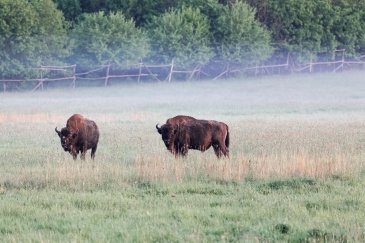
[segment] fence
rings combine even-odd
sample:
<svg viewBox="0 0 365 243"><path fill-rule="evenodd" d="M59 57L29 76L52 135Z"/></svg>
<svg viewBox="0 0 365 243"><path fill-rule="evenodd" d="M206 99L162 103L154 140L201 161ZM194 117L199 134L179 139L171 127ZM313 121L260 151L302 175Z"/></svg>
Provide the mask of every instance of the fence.
<svg viewBox="0 0 365 243"><path fill-rule="evenodd" d="M296 64L288 53L286 61L282 64L262 65L258 65L246 67L233 67L226 65L218 74L213 76L205 71L208 66L197 66L192 70L177 70L173 60L170 64L156 65L149 65L141 62L124 70L112 71L113 65L106 65L100 66L92 70L76 73L76 65L62 66L42 66L34 69L39 71L39 78L25 79L4 79L0 80L3 85L3 91L6 92L8 84L14 83L29 82L34 83L33 91L40 89L43 90L45 83L65 81L69 81L72 88L75 88L77 81L86 80L99 80L103 81L104 86L108 86L111 79L133 78L139 83L144 77L159 82L171 82L176 74L184 75L186 79L198 78L203 75L207 78L215 80L224 77L229 77L238 73L252 75L266 75L288 73L308 73L328 71L337 72L352 68L364 69L365 65L364 56L350 60L345 60L344 50L340 60L330 61L312 61L302 64Z"/></svg>

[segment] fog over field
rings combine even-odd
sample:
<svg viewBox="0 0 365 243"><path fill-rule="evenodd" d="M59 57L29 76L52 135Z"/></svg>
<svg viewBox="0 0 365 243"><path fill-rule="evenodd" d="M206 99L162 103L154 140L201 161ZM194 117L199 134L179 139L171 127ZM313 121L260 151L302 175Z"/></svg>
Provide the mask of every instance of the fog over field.
<svg viewBox="0 0 365 243"><path fill-rule="evenodd" d="M149 83L138 85L131 82L122 84L126 81L114 82L114 86L105 88L99 87L68 89L50 89L44 92L8 93L1 95L1 110L2 114L22 112L28 114L42 113L55 114L65 112L71 113L75 111L102 114L145 111L149 108L155 109L156 115L165 115L161 112L166 112L171 115L179 113L209 114L214 108L214 116L223 116L229 114L233 116L262 115L277 113L281 115L296 114L335 113L343 113L360 112L364 110L364 89L362 72L348 72L341 74L325 74L290 76L274 76L257 79L253 78L238 80L196 81L173 83Z"/></svg>
<svg viewBox="0 0 365 243"><path fill-rule="evenodd" d="M231 136L231 159L236 162L241 160L254 161L259 156L275 158L285 164L290 161L283 161L285 156L291 156L299 151L316 160L321 160L320 156L331 154L338 157L333 149L338 146L342 152L348 151L349 147L364 148L362 141L365 110L365 86L362 79L363 72L347 72L338 74L326 74L291 76L273 76L256 79L248 78L239 80L199 81L168 83L120 83L110 87L80 87L75 89L63 88L50 88L44 92L6 93L1 95L0 119L3 133L2 141L9 156L17 160L17 150L13 151L11 144L15 143L20 150L22 145L38 155L33 161L40 164L45 163L44 156L66 158L71 156L62 151L57 136L54 131L54 127L62 128L69 117L75 113L79 113L96 121L100 128L101 136L97 156L97 160L118 162L122 161L132 165L139 156L144 156L153 160L154 156L171 159L172 155L167 152L155 127L155 123L163 124L167 118L180 114L189 115L199 118L223 121L229 125ZM185 161L207 158L211 159L212 151L203 153L191 151L193 157L189 156ZM353 153L350 157L364 155L360 149ZM7 166L14 165L13 161L4 162ZM321 155L310 154L314 151L320 151ZM45 148L40 151L39 143ZM329 145L326 136L332 141ZM117 153L118 159L114 157Z"/></svg>
<svg viewBox="0 0 365 243"><path fill-rule="evenodd" d="M163 83L140 83L116 81L109 87L46 88L44 92L10 92L0 94L0 217L8 223L0 223L0 237L9 241L33 240L38 241L166 241L243 241L309 240L362 241L365 237L363 229L365 202L363 194L365 155L365 94L364 71L307 75L272 76L211 81L198 81ZM176 159L167 150L155 128L156 123L162 124L169 118L179 114L190 115L197 118L219 120L228 124L231 137L230 158L218 160L211 149L203 153L190 150L187 157ZM73 161L71 155L63 151L55 129L64 127L68 118L75 113L80 113L96 122L100 130L100 139L94 162L90 158L90 149L86 155L86 161Z"/></svg>

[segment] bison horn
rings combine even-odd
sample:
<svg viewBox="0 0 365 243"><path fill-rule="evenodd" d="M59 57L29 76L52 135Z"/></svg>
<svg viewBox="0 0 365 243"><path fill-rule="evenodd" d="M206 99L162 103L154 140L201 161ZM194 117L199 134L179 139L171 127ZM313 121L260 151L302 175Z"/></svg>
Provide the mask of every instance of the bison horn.
<svg viewBox="0 0 365 243"><path fill-rule="evenodd" d="M161 128L158 127L158 124L156 124L156 128L159 134L160 133L161 135Z"/></svg>
<svg viewBox="0 0 365 243"><path fill-rule="evenodd" d="M61 133L61 132L57 130L57 126L55 129L55 131L60 137Z"/></svg>

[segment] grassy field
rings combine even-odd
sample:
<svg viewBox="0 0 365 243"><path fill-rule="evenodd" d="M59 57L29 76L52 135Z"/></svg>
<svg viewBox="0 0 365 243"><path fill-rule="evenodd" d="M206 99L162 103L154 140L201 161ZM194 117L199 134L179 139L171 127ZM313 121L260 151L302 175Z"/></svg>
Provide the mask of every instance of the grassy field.
<svg viewBox="0 0 365 243"><path fill-rule="evenodd" d="M0 96L0 240L6 242L230 242L314 241L365 242L365 89L364 72L274 77L252 79L170 83L118 84L108 87L79 87L74 90L53 88L43 92L6 93ZM187 159L176 159L168 152L155 128L156 122L161 124L168 118L179 114L187 114L198 118L219 120L229 124L231 136L230 159L217 160L212 149L205 152L189 151ZM65 126L66 120L76 112L97 121L101 134L96 158L93 162L88 151L86 161L73 161L71 156L63 151L54 129Z"/></svg>

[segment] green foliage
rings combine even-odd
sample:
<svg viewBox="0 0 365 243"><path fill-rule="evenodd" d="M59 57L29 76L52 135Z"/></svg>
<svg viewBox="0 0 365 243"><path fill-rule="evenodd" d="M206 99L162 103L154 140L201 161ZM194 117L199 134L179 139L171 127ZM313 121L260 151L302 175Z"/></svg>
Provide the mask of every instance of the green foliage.
<svg viewBox="0 0 365 243"><path fill-rule="evenodd" d="M89 65L111 64L113 63L121 66L131 64L133 64L146 56L149 50L148 40L146 34L140 29L136 28L133 20L124 18L126 17L121 12L111 13L107 15L102 12L97 12L99 13L84 14L81 19L72 32L72 38L75 44L74 51L74 60L82 65L90 66Z"/></svg>
<svg viewBox="0 0 365 243"><path fill-rule="evenodd" d="M67 19L74 21L78 15L80 15L79 11L81 8L83 13L90 13L102 11L106 13L113 12L122 11L126 18L133 18L137 26L144 26L151 21L153 17L157 17L173 8L178 9L184 6L190 6L194 8L198 7L204 14L211 11L211 7L214 5L218 6L219 5L217 0L210 0L206 1L200 0L199 1L187 0L178 1L174 0L125 0L110 0L106 1L102 0L93 0L89 1L81 0L55 0L58 4L59 8L63 11ZM207 16L211 16L208 13Z"/></svg>
<svg viewBox="0 0 365 243"><path fill-rule="evenodd" d="M104 11L108 10L109 0L79 0L81 8L82 8L84 14L85 13L91 13L95 12Z"/></svg>
<svg viewBox="0 0 365 243"><path fill-rule="evenodd" d="M122 11L129 18L133 18L137 26L144 26L156 16L159 16L175 6L178 1L174 0L124 0L122 1L118 0L109 0L108 11Z"/></svg>
<svg viewBox="0 0 365 243"><path fill-rule="evenodd" d="M73 21L77 21L77 17L78 17L83 13L95 13L101 11L106 13L115 12L121 11L128 19L132 18L135 22L136 26L142 26L146 24L153 16L157 16L176 6L178 1L172 0L122 0L117 0L54 0L57 4L59 9L60 9L64 12L66 19Z"/></svg>
<svg viewBox="0 0 365 243"><path fill-rule="evenodd" d="M28 75L32 72L30 68L36 67L42 64L52 64L60 61L68 54L67 43L66 26L62 13L55 8L54 3L50 0L25 1L19 0L2 0L0 3L0 61L0 71L2 78L10 78L23 77Z"/></svg>
<svg viewBox="0 0 365 243"><path fill-rule="evenodd" d="M153 48L153 53L152 60L159 62L169 62L173 59L178 66L186 67L199 64L204 64L208 62L212 55L212 51L210 47L210 41L209 22L207 17L201 14L199 10L191 7L184 7L179 10L172 10L159 17L155 17L149 25L148 28L152 43L154 43Z"/></svg>
<svg viewBox="0 0 365 243"><path fill-rule="evenodd" d="M271 54L272 50L270 46L270 34L259 22L255 20L255 10L245 3L238 2L230 6L226 6L218 18L215 36L215 44L217 47L217 53L219 58L230 63L245 64L249 64L256 63L265 59Z"/></svg>
<svg viewBox="0 0 365 243"><path fill-rule="evenodd" d="M225 7L217 1L219 0L186 0L182 1L178 1L177 4L176 8L179 9L183 8L188 6L193 8L194 9L199 9L200 12L208 18L210 24L210 28L209 30L211 34L211 35L216 32L217 20L220 15L222 10Z"/></svg>
<svg viewBox="0 0 365 243"><path fill-rule="evenodd" d="M223 7L224 6L217 1L219 0L186 0L182 1L177 1L177 3L176 8L181 9L179 8L187 7L191 7L194 9L199 9L201 13L208 17L208 18L211 22L218 17L219 13L219 11L221 11Z"/></svg>
<svg viewBox="0 0 365 243"><path fill-rule="evenodd" d="M0 2L0 73L2 78L22 78L33 74L30 68L45 64L55 64L64 61L66 57L72 55L70 62L85 65L96 65L110 63L122 65L133 62L148 55L150 43L153 47L152 60L162 63L170 62L174 58L177 64L183 68L199 64L209 63L214 58L233 64L244 65L254 64L266 59L275 51L275 55L279 54L286 55L288 51L297 56L298 60L303 61L325 53L334 55L336 49L345 49L346 55L355 56L362 55L365 50L365 2L358 0L309 0L305 1L289 0L276 1L264 0L184 0L180 1L172 0L106 0L55 0L15 1L4 0ZM148 42L147 33L151 36L152 42ZM69 43L69 36L73 41Z"/></svg>
<svg viewBox="0 0 365 243"><path fill-rule="evenodd" d="M347 54L355 55L364 51L365 51L365 2L359 3L352 1L346 1L343 0L335 2L333 7L335 12L334 16L336 16L331 32L335 35L338 44L337 48L341 49L345 49Z"/></svg>
<svg viewBox="0 0 365 243"><path fill-rule="evenodd" d="M277 1L261 0L257 1L253 0L246 0L249 4L257 9L257 18L271 30L273 37L273 42L278 51L285 51L296 52L301 60L316 56L318 52L324 52L331 53L337 49L345 49L347 54L354 55L361 53L365 50L365 39L364 35L365 23L365 2L357 0L315 0L301 1L289 0Z"/></svg>
<svg viewBox="0 0 365 243"><path fill-rule="evenodd" d="M60 9L63 13L66 20L75 22L79 15L81 15L82 11L79 0L54 0L58 9Z"/></svg>
<svg viewBox="0 0 365 243"><path fill-rule="evenodd" d="M281 1L270 1L270 12L269 27L271 30L275 39L281 47L285 47L291 51L296 52L305 57L308 57L312 54L322 51L331 51L335 50L336 46L335 36L331 33L331 29L334 23L333 12L330 0L310 0L306 1L286 0Z"/></svg>

